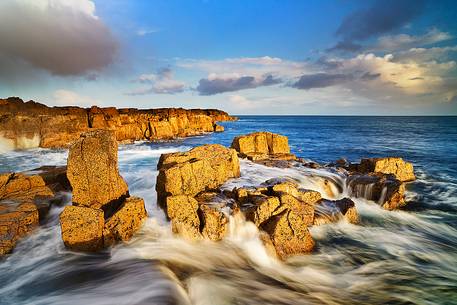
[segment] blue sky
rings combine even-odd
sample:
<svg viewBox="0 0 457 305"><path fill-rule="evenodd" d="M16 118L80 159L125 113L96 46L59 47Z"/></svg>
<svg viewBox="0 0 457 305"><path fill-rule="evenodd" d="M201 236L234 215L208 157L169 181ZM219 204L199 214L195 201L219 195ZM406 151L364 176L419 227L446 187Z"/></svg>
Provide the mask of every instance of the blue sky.
<svg viewBox="0 0 457 305"><path fill-rule="evenodd" d="M351 1L347 0L331 1L217 1L163 0L149 1L107 0L103 1L73 0L7 0L0 3L0 97L17 96L53 105L91 105L144 108L169 107L202 108L220 108L235 114L395 114L457 114L457 4L453 1Z"/></svg>

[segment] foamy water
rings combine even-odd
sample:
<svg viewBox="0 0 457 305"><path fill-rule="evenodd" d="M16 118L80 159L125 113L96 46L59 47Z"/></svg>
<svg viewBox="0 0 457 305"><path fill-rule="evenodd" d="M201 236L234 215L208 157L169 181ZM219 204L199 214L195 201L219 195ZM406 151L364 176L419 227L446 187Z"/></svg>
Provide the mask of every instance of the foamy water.
<svg viewBox="0 0 457 305"><path fill-rule="evenodd" d="M418 158L415 162L419 179L408 186L407 197L413 202L406 211L385 211L377 203L360 198L354 198L362 222L356 226L345 221L311 228L311 233L318 246L312 254L292 258L284 263L268 255L260 240L257 228L239 216L230 218L229 233L223 241L191 243L174 237L162 211L156 205L155 181L157 174L156 165L161 153L186 150L196 145L209 142L227 144L234 134L243 132L243 121L226 124L227 133L207 136L169 143L141 143L121 146L119 152L120 172L128 182L131 193L145 199L149 217L142 229L130 243L117 246L100 254L81 254L66 250L61 242L58 216L63 207L53 207L46 223L19 243L12 255L0 262L0 304L240 304L454 304L457 299L457 239L456 218L457 181L454 170L445 171ZM242 177L226 182L225 188L243 185L257 185L270 178L287 177L296 180L303 187L320 191L327 198L323 179L332 181L334 199L348 196L344 176L334 171L300 168L278 169L241 161ZM4 170L26 170L43 165L62 165L66 163L67 151L34 149L0 155L0 164ZM310 158L321 162L330 161L315 158L316 150L309 150ZM297 151L298 139L291 139L291 143ZM344 153L333 152L335 159ZM301 156L306 157L302 149Z"/></svg>

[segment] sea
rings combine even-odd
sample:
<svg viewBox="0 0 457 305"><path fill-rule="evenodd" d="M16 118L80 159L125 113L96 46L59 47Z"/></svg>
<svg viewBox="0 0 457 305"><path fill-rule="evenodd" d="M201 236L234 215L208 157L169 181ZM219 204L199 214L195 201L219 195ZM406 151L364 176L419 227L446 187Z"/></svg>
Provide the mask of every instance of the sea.
<svg viewBox="0 0 457 305"><path fill-rule="evenodd" d="M66 249L62 243L58 216L64 206L53 207L43 225L18 243L13 253L0 261L0 304L107 304L194 304L203 305L248 304L450 304L457 304L457 117L295 116L241 116L237 122L221 122L226 131L166 142L140 142L119 146L119 165L121 174L128 183L131 194L145 198L149 216L140 232L129 242L96 254L75 253ZM259 238L259 232L253 224L239 217L230 217L228 236L222 241L193 243L173 236L163 211L157 208L155 186L160 154L187 150L199 145L213 143L230 146L233 137L254 131L270 131L288 136L292 152L305 159L326 164L343 157L352 162L357 162L364 157L399 156L414 164L417 180L407 185L407 207L397 211L385 211L377 203L361 198L353 198L360 216L360 223L356 225L344 221L310 228L317 247L311 254L294 257L284 262L269 256ZM227 182L225 188L244 185L256 185L272 177L293 177L304 187L317 190L321 187L315 178L333 174L324 170L308 170L301 168L282 169L267 167L242 160L241 177ZM0 153L0 172L25 171L45 165L66 165L67 151L37 148ZM344 188L337 197L351 196ZM65 204L72 204L70 193Z"/></svg>

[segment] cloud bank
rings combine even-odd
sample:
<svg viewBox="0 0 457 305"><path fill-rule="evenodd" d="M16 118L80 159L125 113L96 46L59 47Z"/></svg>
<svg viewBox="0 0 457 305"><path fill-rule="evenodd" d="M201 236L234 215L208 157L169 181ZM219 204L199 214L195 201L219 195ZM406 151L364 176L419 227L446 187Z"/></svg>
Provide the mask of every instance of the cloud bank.
<svg viewBox="0 0 457 305"><path fill-rule="evenodd" d="M143 74L138 77L134 82L145 84L148 85L125 94L129 95L144 95L152 93L161 94L174 94L179 93L184 91L186 86L185 83L174 79L172 70L169 68L161 68L157 73L153 74Z"/></svg>
<svg viewBox="0 0 457 305"><path fill-rule="evenodd" d="M116 55L117 43L109 29L95 13L95 6L93 2L88 0L13 0L0 2L0 59L27 64L32 67L45 70L53 74L62 76L73 75L81 75L88 72L101 69L112 63Z"/></svg>

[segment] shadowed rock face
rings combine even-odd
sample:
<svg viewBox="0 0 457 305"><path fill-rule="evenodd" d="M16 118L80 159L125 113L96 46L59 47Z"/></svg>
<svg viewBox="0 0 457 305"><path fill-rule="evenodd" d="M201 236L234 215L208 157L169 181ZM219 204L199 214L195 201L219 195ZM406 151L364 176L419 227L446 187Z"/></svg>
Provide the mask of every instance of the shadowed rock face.
<svg viewBox="0 0 457 305"><path fill-rule="evenodd" d="M218 126L215 122L236 120L225 112L213 109L196 109L188 110L180 108L169 108L142 110L132 108L124 109L91 107L87 109L76 107L51 107L31 101L24 103L20 98L0 99L0 135L12 149L18 149L32 147L66 147L71 143L79 138L80 134L93 128L98 129L108 129L113 130L118 141L152 140L167 139L197 135L205 132L222 131L222 126Z"/></svg>
<svg viewBox="0 0 457 305"><path fill-rule="evenodd" d="M384 208L388 210L392 210L400 208L406 204L405 199L405 184L399 180L393 175L389 175L377 173L361 174L356 173L348 177L347 182L347 186L352 197L359 197L374 201L376 202Z"/></svg>

